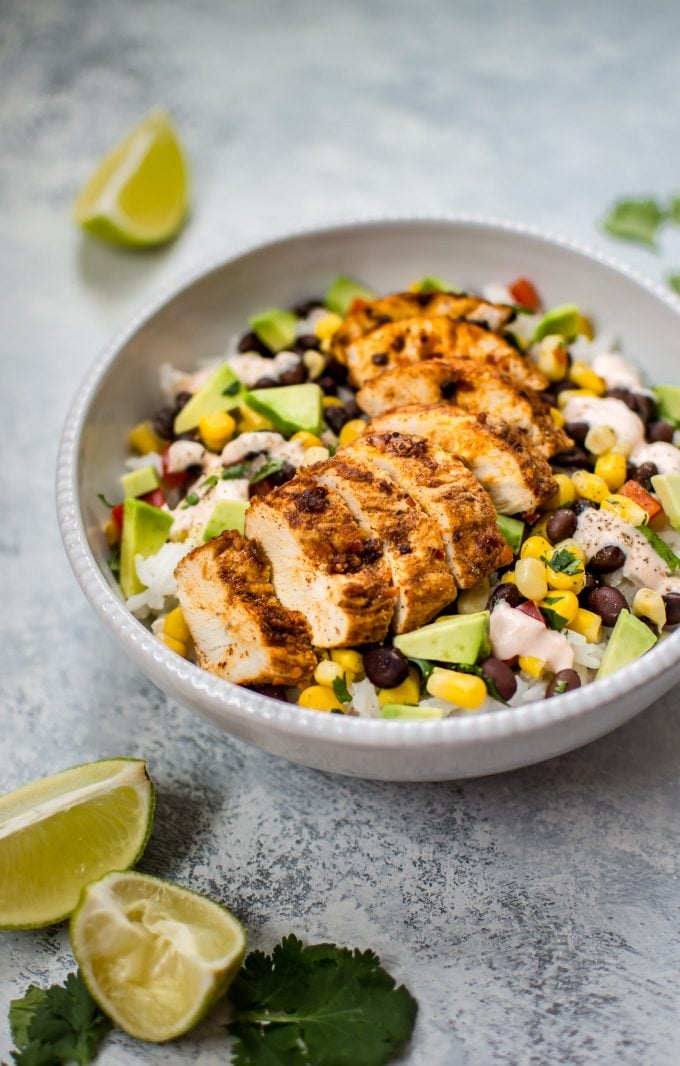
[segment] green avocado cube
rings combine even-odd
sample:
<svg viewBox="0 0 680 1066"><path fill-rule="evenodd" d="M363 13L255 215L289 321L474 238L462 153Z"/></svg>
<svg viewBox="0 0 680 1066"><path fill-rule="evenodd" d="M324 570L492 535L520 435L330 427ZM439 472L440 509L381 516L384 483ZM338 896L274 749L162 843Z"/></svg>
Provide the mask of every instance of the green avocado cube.
<svg viewBox="0 0 680 1066"><path fill-rule="evenodd" d="M248 319L251 328L258 338L274 353L291 347L295 340L297 323L298 319L294 312L272 308Z"/></svg>
<svg viewBox="0 0 680 1066"><path fill-rule="evenodd" d="M408 658L416 658L434 661L472 665L489 654L490 647L489 636L489 611L483 611L470 614L455 616L440 622L432 623L408 633L402 634L394 638L393 645Z"/></svg>
<svg viewBox="0 0 680 1066"><path fill-rule="evenodd" d="M345 276L338 276L329 287L324 298L324 303L327 308L338 315L345 316L348 312L355 299L373 300L375 296L374 292L355 280Z"/></svg>
<svg viewBox="0 0 680 1066"><path fill-rule="evenodd" d="M245 514L249 506L249 501L223 500L216 504L210 518L203 529L202 541L209 541L227 530L237 530L242 536L244 532Z"/></svg>
<svg viewBox="0 0 680 1066"><path fill-rule="evenodd" d="M121 483L123 491L125 497L138 497L154 491L160 485L160 477L155 466L151 464L132 470L121 477Z"/></svg>
<svg viewBox="0 0 680 1066"><path fill-rule="evenodd" d="M385 704L381 710L380 718L385 719L407 719L434 720L444 718L444 710L430 706L424 707L395 704Z"/></svg>
<svg viewBox="0 0 680 1066"><path fill-rule="evenodd" d="M253 409L269 418L280 432L287 435L303 430L318 435L322 430L323 425L322 390L316 383L303 384L251 390L246 401Z"/></svg>
<svg viewBox="0 0 680 1066"><path fill-rule="evenodd" d="M547 312L539 321L534 332L533 341L538 341L549 335L557 334L568 340L572 340L577 336L580 322L581 313L577 306L564 304L554 308Z"/></svg>
<svg viewBox="0 0 680 1066"><path fill-rule="evenodd" d="M497 524L504 538L512 550L514 554L518 554L521 546L525 528L525 522L502 514L497 514Z"/></svg>
<svg viewBox="0 0 680 1066"><path fill-rule="evenodd" d="M659 417L673 423L677 429L680 425L680 386L662 385L652 388L658 402L658 409Z"/></svg>
<svg viewBox="0 0 680 1066"><path fill-rule="evenodd" d="M228 363L223 363L176 415L174 422L174 433L181 434L193 429L198 425L201 418L219 411L229 411L238 405L243 399L243 387Z"/></svg>
<svg viewBox="0 0 680 1066"><path fill-rule="evenodd" d="M645 624L625 609L620 612L601 661L595 680L607 677L633 662L654 646L657 642L657 638Z"/></svg>
<svg viewBox="0 0 680 1066"><path fill-rule="evenodd" d="M651 477L651 484L672 527L680 533L680 474L676 473L660 474Z"/></svg>
<svg viewBox="0 0 680 1066"><path fill-rule="evenodd" d="M142 591L144 587L136 574L135 558L138 554L146 557L156 554L166 541L174 518L169 513L135 498L128 498L124 501L123 512L123 526L120 555L120 571L119 580L122 593L125 598Z"/></svg>
<svg viewBox="0 0 680 1066"><path fill-rule="evenodd" d="M423 293L430 293L435 292L461 294L463 290L446 282L442 279L436 276L426 276L419 281L417 291Z"/></svg>

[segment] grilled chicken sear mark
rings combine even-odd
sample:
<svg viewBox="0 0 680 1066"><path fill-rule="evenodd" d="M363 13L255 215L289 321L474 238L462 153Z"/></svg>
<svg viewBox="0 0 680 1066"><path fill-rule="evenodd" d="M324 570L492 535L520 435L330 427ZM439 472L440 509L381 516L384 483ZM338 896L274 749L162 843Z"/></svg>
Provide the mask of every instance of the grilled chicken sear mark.
<svg viewBox="0 0 680 1066"><path fill-rule="evenodd" d="M268 562L256 543L247 541L236 532L230 531L195 549L182 559L175 570L180 604L195 645L199 664L209 672L238 684L268 684L300 687L309 682L316 665L316 659L311 646L309 629L301 613L284 608L273 593Z"/></svg>
<svg viewBox="0 0 680 1066"><path fill-rule="evenodd" d="M245 533L260 543L272 566L274 590L284 607L302 612L309 626L313 645L324 648L339 647L382 641L386 635L394 609L395 590L392 586L389 568L382 555L382 546L376 538L369 538L360 528L339 495L315 482L308 469L299 472L293 480L264 496L256 497L246 513Z"/></svg>
<svg viewBox="0 0 680 1066"><path fill-rule="evenodd" d="M466 411L485 414L500 419L522 431L528 443L548 459L572 446L573 442L553 421L548 405L534 391L518 385L496 368L485 366L465 357L429 361L388 371L368 382L359 392L357 398L360 407L372 417L409 404L432 405L447 401Z"/></svg>
<svg viewBox="0 0 680 1066"><path fill-rule="evenodd" d="M394 431L422 436L463 461L488 492L500 514L532 513L550 498L558 488L547 460L536 451L528 447L519 431L505 423L487 418L484 414L474 415L447 404L433 406L409 405L376 418L369 423L369 432Z"/></svg>

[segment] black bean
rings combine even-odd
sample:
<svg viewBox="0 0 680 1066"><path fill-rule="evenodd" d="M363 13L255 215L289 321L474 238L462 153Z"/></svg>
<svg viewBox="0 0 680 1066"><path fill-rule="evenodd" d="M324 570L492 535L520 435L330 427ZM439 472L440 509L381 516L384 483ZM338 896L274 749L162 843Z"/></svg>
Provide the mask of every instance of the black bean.
<svg viewBox="0 0 680 1066"><path fill-rule="evenodd" d="M240 339L238 343L238 352L256 352L264 356L272 357L273 353L257 336L254 332L246 332Z"/></svg>
<svg viewBox="0 0 680 1066"><path fill-rule="evenodd" d="M652 492L653 488L651 482L651 478L659 474L658 466L652 462L644 462L637 468L633 479L638 483L648 492Z"/></svg>
<svg viewBox="0 0 680 1066"><path fill-rule="evenodd" d="M577 517L572 510L564 508L560 508L551 516L546 525L546 534L551 543L554 544L562 540L572 537L576 529L577 523Z"/></svg>
<svg viewBox="0 0 680 1066"><path fill-rule="evenodd" d="M362 413L354 397L352 397L345 401L345 407L349 414L352 419L360 417Z"/></svg>
<svg viewBox="0 0 680 1066"><path fill-rule="evenodd" d="M585 511L595 506L593 502L584 498L577 498L571 506L573 513L579 516Z"/></svg>
<svg viewBox="0 0 680 1066"><path fill-rule="evenodd" d="M606 545L597 552L590 560L588 565L591 570L597 574L608 574L613 572L623 566L626 560L626 556L622 549L617 545Z"/></svg>
<svg viewBox="0 0 680 1066"><path fill-rule="evenodd" d="M664 596L663 598L666 609L666 626L674 626L680 624L680 593L671 593Z"/></svg>
<svg viewBox="0 0 680 1066"><path fill-rule="evenodd" d="M308 350L318 349L319 343L319 339L313 334L305 334L298 337L297 338L294 345L294 350L300 354Z"/></svg>
<svg viewBox="0 0 680 1066"><path fill-rule="evenodd" d="M589 431L589 425L585 422L580 422L569 422L565 424L564 429L565 433L577 444L583 444L584 441Z"/></svg>
<svg viewBox="0 0 680 1066"><path fill-rule="evenodd" d="M275 387L279 385L279 381L271 377L264 376L256 381L253 387L256 389L263 389Z"/></svg>
<svg viewBox="0 0 680 1066"><path fill-rule="evenodd" d="M155 433L161 438L169 441L173 439L173 425L176 412L174 407L170 406L165 406L156 411L152 418L152 425Z"/></svg>
<svg viewBox="0 0 680 1066"><path fill-rule="evenodd" d="M316 381L326 396L327 395L337 395L338 384L335 379L325 372Z"/></svg>
<svg viewBox="0 0 680 1066"><path fill-rule="evenodd" d="M492 611L494 607L501 603L506 603L511 607L518 607L522 601L522 597L514 584L499 584L490 595L486 607L487 610Z"/></svg>
<svg viewBox="0 0 680 1066"><path fill-rule="evenodd" d="M308 375L308 370L302 360L299 360L297 364L281 374L279 378L279 384L284 385L294 385L301 384L307 381Z"/></svg>
<svg viewBox="0 0 680 1066"><path fill-rule="evenodd" d="M350 420L350 416L343 406L332 406L324 409L324 418L330 429L338 436L341 429Z"/></svg>
<svg viewBox="0 0 680 1066"><path fill-rule="evenodd" d="M635 393L636 412L645 424L652 422L656 418L657 412L657 405L653 398L641 393Z"/></svg>
<svg viewBox="0 0 680 1066"><path fill-rule="evenodd" d="M328 357L326 364L325 373L327 374L337 382L342 384L346 381L348 374L347 368L332 357Z"/></svg>
<svg viewBox="0 0 680 1066"><path fill-rule="evenodd" d="M550 697L580 688L581 682L579 675L572 669L564 669L556 673L546 689L546 696Z"/></svg>
<svg viewBox="0 0 680 1066"><path fill-rule="evenodd" d="M272 485L276 487L284 484L292 479L296 473L296 468L290 463L284 460L282 467L277 471L269 475L268 479Z"/></svg>
<svg viewBox="0 0 680 1066"><path fill-rule="evenodd" d="M195 441L199 440L199 434L198 429L193 429L179 434L174 434L174 440L182 440Z"/></svg>
<svg viewBox="0 0 680 1066"><path fill-rule="evenodd" d="M607 586L603 586L594 590L588 598L588 608L600 616L604 625L610 627L614 626L621 611L628 608L627 600L618 589Z"/></svg>
<svg viewBox="0 0 680 1066"><path fill-rule="evenodd" d="M637 469L636 465L629 460L626 460L626 480L634 480Z"/></svg>
<svg viewBox="0 0 680 1066"><path fill-rule="evenodd" d="M624 388L617 388L608 389L605 393L606 398L613 398L622 402L637 415L638 411L636 398L636 394Z"/></svg>
<svg viewBox="0 0 680 1066"><path fill-rule="evenodd" d="M365 673L369 680L379 688L393 688L401 684L408 676L408 661L396 648L382 646L370 650L364 654L363 659Z"/></svg>
<svg viewBox="0 0 680 1066"><path fill-rule="evenodd" d="M592 469L594 464L594 460L584 448L578 446L574 446L554 456L552 461L554 465L559 467L576 468Z"/></svg>
<svg viewBox="0 0 680 1066"><path fill-rule="evenodd" d="M587 572L586 571L584 588L578 596L580 606L586 608L588 607L588 599L591 593L597 588L601 587L602 581L591 573Z"/></svg>
<svg viewBox="0 0 680 1066"><path fill-rule="evenodd" d="M506 663L494 657L489 657L480 664L483 676L485 680L491 681L501 699L508 701L516 693L517 683L514 673Z"/></svg>
<svg viewBox="0 0 680 1066"><path fill-rule="evenodd" d="M674 429L671 424L663 420L651 421L647 428L647 437L650 442L656 442L660 441L669 443L673 443Z"/></svg>
<svg viewBox="0 0 680 1066"><path fill-rule="evenodd" d="M324 309L323 301L319 298L308 299L302 300L292 305L291 309L299 318L305 318L315 310Z"/></svg>
<svg viewBox="0 0 680 1066"><path fill-rule="evenodd" d="M253 685L247 686L252 690L273 699L287 702L286 688L283 686L265 684Z"/></svg>

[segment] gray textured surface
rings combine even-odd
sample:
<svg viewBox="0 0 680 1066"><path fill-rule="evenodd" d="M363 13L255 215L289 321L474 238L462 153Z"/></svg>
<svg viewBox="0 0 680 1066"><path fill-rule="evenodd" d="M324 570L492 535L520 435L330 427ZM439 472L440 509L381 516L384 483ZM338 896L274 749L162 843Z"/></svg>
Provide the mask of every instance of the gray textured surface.
<svg viewBox="0 0 680 1066"><path fill-rule="evenodd" d="M257 3L11 2L2 3L0 208L3 222L0 299L3 354L0 555L2 561L0 789L8 788L67 765L119 752L146 756L160 792L156 827L142 866L212 893L232 906L250 929L252 944L269 947L284 932L374 947L418 997L422 1011L407 1061L418 1066L574 1063L656 1066L678 1062L680 971L677 862L680 723L673 694L596 745L541 766L465 785L394 786L335 779L282 763L230 740L154 690L109 642L72 580L56 532L51 484L58 431L72 393L104 339L154 292L204 256L289 226L360 213L471 210L537 223L601 245L594 223L603 206L621 191L669 193L680 185L677 129L679 8L657 1L653 19L638 3L420 3ZM195 210L184 236L168 250L133 256L83 241L67 222L71 197L102 151L148 108L160 102L175 113L194 166ZM70 964L65 930L0 935L0 1058L8 1057L7 1001L33 979L61 978ZM107 1064L226 1060L217 1017L180 1045L154 1049L112 1036L100 1061ZM680 260L680 230L666 239L662 259L624 247L623 255L652 276Z"/></svg>

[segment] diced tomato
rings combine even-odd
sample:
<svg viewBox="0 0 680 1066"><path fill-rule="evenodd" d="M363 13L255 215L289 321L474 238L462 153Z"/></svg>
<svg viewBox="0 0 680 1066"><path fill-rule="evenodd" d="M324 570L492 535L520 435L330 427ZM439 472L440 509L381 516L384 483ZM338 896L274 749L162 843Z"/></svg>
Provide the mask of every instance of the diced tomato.
<svg viewBox="0 0 680 1066"><path fill-rule="evenodd" d="M115 506L111 509L111 517L112 519L118 527L119 531L122 531L123 525L123 512L124 508L122 503Z"/></svg>
<svg viewBox="0 0 680 1066"><path fill-rule="evenodd" d="M166 502L166 498L162 488L158 488L140 497L143 501L148 503L148 504L157 508L161 508Z"/></svg>
<svg viewBox="0 0 680 1066"><path fill-rule="evenodd" d="M522 517L528 526L532 526L539 521L539 519L544 515L539 511L535 511L529 514L524 514Z"/></svg>
<svg viewBox="0 0 680 1066"><path fill-rule="evenodd" d="M163 451L161 455L162 467L162 479L168 489L181 488L187 481L189 476L186 470L182 471L170 471L168 468L169 463L168 452L168 446Z"/></svg>
<svg viewBox="0 0 680 1066"><path fill-rule="evenodd" d="M515 609L526 614L530 617L540 622L544 625L546 624L543 616L537 606L531 601L527 601L519 606Z"/></svg>
<svg viewBox="0 0 680 1066"><path fill-rule="evenodd" d="M532 282L528 278L520 277L509 285L508 289L515 303L520 306L532 312L537 311L540 305L540 298Z"/></svg>
<svg viewBox="0 0 680 1066"><path fill-rule="evenodd" d="M660 514L662 511L660 504L648 493L642 487L637 481L629 480L618 490L619 494L623 495L635 502L647 512L650 521Z"/></svg>

